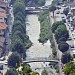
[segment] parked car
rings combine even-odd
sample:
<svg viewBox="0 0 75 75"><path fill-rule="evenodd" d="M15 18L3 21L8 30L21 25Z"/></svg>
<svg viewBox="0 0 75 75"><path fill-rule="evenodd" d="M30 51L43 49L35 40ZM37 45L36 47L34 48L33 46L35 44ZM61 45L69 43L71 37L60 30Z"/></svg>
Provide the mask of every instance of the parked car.
<svg viewBox="0 0 75 75"><path fill-rule="evenodd" d="M60 13L63 14L63 12Z"/></svg>
<svg viewBox="0 0 75 75"><path fill-rule="evenodd" d="M72 33L73 38L75 39L75 33Z"/></svg>
<svg viewBox="0 0 75 75"><path fill-rule="evenodd" d="M0 70L3 70L3 66L4 65L0 64Z"/></svg>
<svg viewBox="0 0 75 75"><path fill-rule="evenodd" d="M70 23L69 26L71 28L68 28L72 31L75 29L73 27Z"/></svg>
<svg viewBox="0 0 75 75"><path fill-rule="evenodd" d="M66 19L64 18L62 18L62 20L65 24L66 23Z"/></svg>
<svg viewBox="0 0 75 75"><path fill-rule="evenodd" d="M70 48L74 48L74 45L70 45Z"/></svg>

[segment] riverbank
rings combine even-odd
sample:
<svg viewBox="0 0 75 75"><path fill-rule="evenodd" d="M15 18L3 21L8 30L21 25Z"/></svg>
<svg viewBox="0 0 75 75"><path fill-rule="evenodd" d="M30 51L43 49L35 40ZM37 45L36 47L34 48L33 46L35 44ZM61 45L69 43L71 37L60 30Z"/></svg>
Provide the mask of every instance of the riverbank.
<svg viewBox="0 0 75 75"><path fill-rule="evenodd" d="M52 49L50 47L50 41L46 41L48 42L43 45L40 43L39 44L38 38L39 40L40 28L40 22L38 20L38 16L36 15L28 15L27 18L29 25L26 25L27 31L27 35L28 35L30 39L33 44L26 52L27 58L26 59L40 57L45 57L45 58L50 56L51 54L52 56ZM30 65L33 71L35 71L36 68L42 68L41 70L37 70L40 74L41 72L44 68L45 67L47 67L45 66L49 64L50 63L45 63L41 62L37 63L38 62L34 63L30 63Z"/></svg>

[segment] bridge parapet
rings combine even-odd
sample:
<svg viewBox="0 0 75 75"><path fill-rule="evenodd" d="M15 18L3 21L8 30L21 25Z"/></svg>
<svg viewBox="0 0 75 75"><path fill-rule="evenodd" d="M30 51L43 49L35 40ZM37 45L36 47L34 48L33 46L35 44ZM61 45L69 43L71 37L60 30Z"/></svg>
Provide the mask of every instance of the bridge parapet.
<svg viewBox="0 0 75 75"><path fill-rule="evenodd" d="M58 60L56 58L44 57L36 57L34 58L29 58L25 60L28 61L47 61L54 60Z"/></svg>

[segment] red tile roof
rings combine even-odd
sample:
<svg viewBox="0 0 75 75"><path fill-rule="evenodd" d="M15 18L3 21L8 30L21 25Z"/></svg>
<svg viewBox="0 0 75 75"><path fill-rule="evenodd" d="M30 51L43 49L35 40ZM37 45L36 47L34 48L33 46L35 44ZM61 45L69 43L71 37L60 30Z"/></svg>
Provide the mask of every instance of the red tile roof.
<svg viewBox="0 0 75 75"><path fill-rule="evenodd" d="M8 28L7 27L7 25L3 23L0 23L0 30Z"/></svg>
<svg viewBox="0 0 75 75"><path fill-rule="evenodd" d="M0 17L2 17L6 18L7 17L6 13L0 12Z"/></svg>

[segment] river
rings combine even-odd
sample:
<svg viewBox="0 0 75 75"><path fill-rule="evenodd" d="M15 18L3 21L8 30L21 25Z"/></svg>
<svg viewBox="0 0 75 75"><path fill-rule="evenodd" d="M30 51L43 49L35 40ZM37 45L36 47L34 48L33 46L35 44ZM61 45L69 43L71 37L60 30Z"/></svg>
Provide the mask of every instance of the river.
<svg viewBox="0 0 75 75"><path fill-rule="evenodd" d="M43 45L40 43L39 44L38 38L39 40L40 28L40 22L38 20L38 15L34 14L32 15L27 15L26 20L27 24L26 25L27 36L28 34L29 38L33 44L26 52L26 57L27 55L26 59L40 57L48 57L52 55L52 49L50 48L50 44L51 45L49 40L47 41L48 42ZM32 62L34 63L29 63L29 64L31 67L33 71L35 71L39 72L40 75L41 75L41 71L46 67L49 67L49 62L44 62L46 63L42 62ZM51 4L52 0L47 0L46 4L45 4L46 6L48 2L49 3ZM39 70L39 68L40 68L40 69Z"/></svg>

